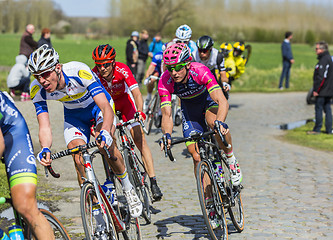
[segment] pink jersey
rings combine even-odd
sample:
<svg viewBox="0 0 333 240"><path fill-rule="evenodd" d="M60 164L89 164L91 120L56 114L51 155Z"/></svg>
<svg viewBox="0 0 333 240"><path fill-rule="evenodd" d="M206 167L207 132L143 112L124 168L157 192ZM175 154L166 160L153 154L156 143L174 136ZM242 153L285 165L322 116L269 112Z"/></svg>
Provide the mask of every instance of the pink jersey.
<svg viewBox="0 0 333 240"><path fill-rule="evenodd" d="M191 62L188 76L188 80L185 84L179 83L174 82L170 75L169 71L165 71L162 75L159 81L158 87L158 91L161 99L161 107L167 106L171 106L171 94L175 94L183 101L206 101L206 96L215 90L220 89L220 87L216 81L210 70L204 65L200 63L195 62Z"/></svg>
<svg viewBox="0 0 333 240"><path fill-rule="evenodd" d="M108 82L102 77L101 76L96 67L95 67L91 70L96 73L101 82L104 87L110 94L114 101L116 100L125 94L129 94L129 92L138 87L138 85L131 71L127 65L123 63L117 61L114 70L112 82Z"/></svg>

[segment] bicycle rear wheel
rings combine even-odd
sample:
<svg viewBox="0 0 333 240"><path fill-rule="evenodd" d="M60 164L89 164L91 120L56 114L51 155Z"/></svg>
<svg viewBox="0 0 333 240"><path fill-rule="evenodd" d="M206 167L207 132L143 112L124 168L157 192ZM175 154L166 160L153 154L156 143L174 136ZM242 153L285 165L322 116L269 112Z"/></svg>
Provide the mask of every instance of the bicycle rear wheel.
<svg viewBox="0 0 333 240"><path fill-rule="evenodd" d="M120 239L129 240L140 240L142 239L140 226L139 218L131 218L130 214L126 200L126 199L123 192L121 183L119 179L115 177L114 176L114 181L117 197L117 201L118 207L116 208L118 212L119 216L121 216L122 221L124 221L126 225L126 231L125 231L118 235L119 240Z"/></svg>
<svg viewBox="0 0 333 240"><path fill-rule="evenodd" d="M106 206L106 204L103 198L102 199L105 209L106 214L101 214L103 215L103 219L106 223L105 217L107 217L109 224L109 232L106 232L106 229L101 229L101 226L97 222L94 216L93 210L93 206L95 207L95 202L97 201L97 197L94 186L88 182L83 185L81 191L80 204L82 221L86 237L86 240L90 240L99 239L104 239L100 236L105 234L106 239L118 240L117 234L112 218L111 214L109 210ZM100 205L97 205L97 208L100 207Z"/></svg>
<svg viewBox="0 0 333 240"><path fill-rule="evenodd" d="M157 100L157 95L155 94L153 98L150 102L147 109L146 116L145 127L147 130L147 134L148 136L150 132L154 121L154 111Z"/></svg>
<svg viewBox="0 0 333 240"><path fill-rule="evenodd" d="M213 184L214 178L211 171L209 165L205 161L201 161L197 167L197 173L196 177L199 200L203 215L208 231L212 239L217 240L228 240L228 233L227 226L224 209L220 192L215 184Z"/></svg>
<svg viewBox="0 0 333 240"><path fill-rule="evenodd" d="M150 207L151 203L150 198L148 185L145 181L145 179L141 172L140 168L136 164L136 162L139 162L137 155L135 154L130 153L128 149L124 149L124 157L125 163L129 177L130 180L132 184L135 188L138 196L143 205L142 217L144 218L147 224L151 224L151 214ZM136 165L136 167L133 166Z"/></svg>
<svg viewBox="0 0 333 240"><path fill-rule="evenodd" d="M240 191L240 187L234 187L231 182L230 172L228 167L227 166L224 161L221 161L222 165L224 182L225 182L227 194L229 195L230 202L228 208L229 215L234 226L238 232L242 232L244 228L244 214L241 195ZM232 193L233 197L230 197Z"/></svg>
<svg viewBox="0 0 333 240"><path fill-rule="evenodd" d="M54 234L55 238L55 239L60 240L64 239L65 240L69 240L71 239L68 233L62 224L52 213L47 210L43 209L39 209L40 211L44 216L50 224ZM31 230L28 226L29 225L25 223L25 225L27 228L27 238L28 240L37 239L33 234Z"/></svg>

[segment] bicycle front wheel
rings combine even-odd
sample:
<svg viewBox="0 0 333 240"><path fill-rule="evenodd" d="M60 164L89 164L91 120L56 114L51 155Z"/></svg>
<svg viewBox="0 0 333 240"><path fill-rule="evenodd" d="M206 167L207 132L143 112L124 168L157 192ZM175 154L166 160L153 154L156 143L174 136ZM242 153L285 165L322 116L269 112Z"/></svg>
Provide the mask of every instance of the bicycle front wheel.
<svg viewBox="0 0 333 240"><path fill-rule="evenodd" d="M229 196L230 202L228 208L229 215L234 226L238 232L242 232L244 228L244 214L241 195L240 191L240 187L235 187L232 185L230 173L229 169L226 165L224 161L220 161L222 162L223 176L226 188L226 190Z"/></svg>
<svg viewBox="0 0 333 240"><path fill-rule="evenodd" d="M205 222L209 233L212 239L217 240L228 240L228 233L227 226L224 209L221 196L219 191L216 185L213 181L215 180L211 170L209 166L205 161L201 161L197 167L197 172L196 177L199 200Z"/></svg>
<svg viewBox="0 0 333 240"><path fill-rule="evenodd" d="M100 204L96 204L97 200L97 195L94 187L91 183L87 182L83 186L81 190L80 203L82 222L86 237L86 240L103 239L103 234L106 239L118 240L117 233L109 209L105 206L107 206L103 198L102 199L103 203L105 207L105 214L100 215L96 217L96 209L102 211ZM106 227L106 217L109 223L109 232L107 232Z"/></svg>
<svg viewBox="0 0 333 240"><path fill-rule="evenodd" d="M50 224L54 234L56 240L69 240L71 239L68 233L62 224L52 213L47 210L43 209L39 209L41 213L42 213L49 223ZM28 240L37 239L33 234L30 228L28 227L26 236ZM29 226L26 223L25 226Z"/></svg>

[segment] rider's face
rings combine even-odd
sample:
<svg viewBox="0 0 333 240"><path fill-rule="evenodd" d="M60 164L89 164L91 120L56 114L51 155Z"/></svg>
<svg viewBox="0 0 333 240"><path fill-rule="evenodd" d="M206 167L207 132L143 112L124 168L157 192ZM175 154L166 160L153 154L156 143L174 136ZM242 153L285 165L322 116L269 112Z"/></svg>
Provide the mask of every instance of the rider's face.
<svg viewBox="0 0 333 240"><path fill-rule="evenodd" d="M109 77L110 75L112 78L113 74L113 71L115 63L115 61L113 60L97 60L95 62L97 69L103 78L107 79L105 80L110 80Z"/></svg>
<svg viewBox="0 0 333 240"><path fill-rule="evenodd" d="M204 61L208 59L209 59L210 55L210 50L208 49L198 49L199 53L199 55L200 59Z"/></svg>
<svg viewBox="0 0 333 240"><path fill-rule="evenodd" d="M57 88L59 79L56 72L60 70L56 68L52 68L48 71L45 72L41 74L35 74L34 76L37 80L48 93L54 92Z"/></svg>
<svg viewBox="0 0 333 240"><path fill-rule="evenodd" d="M190 66L190 62L186 64L181 70L177 71L174 69L168 70L170 74L170 75L175 82L182 82L186 76L187 74L187 70L188 70Z"/></svg>

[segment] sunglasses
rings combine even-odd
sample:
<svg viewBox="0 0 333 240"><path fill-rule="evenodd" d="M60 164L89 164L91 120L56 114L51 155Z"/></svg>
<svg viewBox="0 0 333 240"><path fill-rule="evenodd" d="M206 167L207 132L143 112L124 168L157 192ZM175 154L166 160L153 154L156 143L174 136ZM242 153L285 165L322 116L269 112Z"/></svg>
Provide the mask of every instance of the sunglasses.
<svg viewBox="0 0 333 240"><path fill-rule="evenodd" d="M174 69L177 73L178 72L183 69L186 65L188 63L180 63L182 64L174 65L166 65L167 70L170 72L172 72Z"/></svg>
<svg viewBox="0 0 333 240"><path fill-rule="evenodd" d="M104 68L108 68L110 66L112 66L110 65L114 62L111 62L101 63L95 62L95 64L97 68L101 68L103 65Z"/></svg>
<svg viewBox="0 0 333 240"><path fill-rule="evenodd" d="M49 77L54 70L54 68L50 70L42 73L40 74L33 74L34 77L38 80L41 78L45 79Z"/></svg>
<svg viewBox="0 0 333 240"><path fill-rule="evenodd" d="M201 53L206 53L211 50L209 49L199 49L197 50Z"/></svg>

